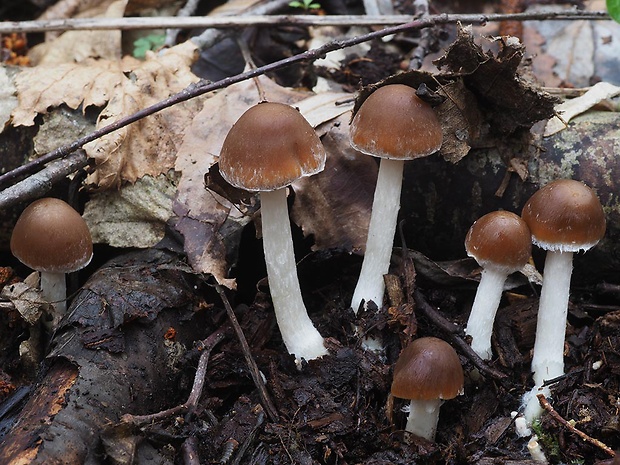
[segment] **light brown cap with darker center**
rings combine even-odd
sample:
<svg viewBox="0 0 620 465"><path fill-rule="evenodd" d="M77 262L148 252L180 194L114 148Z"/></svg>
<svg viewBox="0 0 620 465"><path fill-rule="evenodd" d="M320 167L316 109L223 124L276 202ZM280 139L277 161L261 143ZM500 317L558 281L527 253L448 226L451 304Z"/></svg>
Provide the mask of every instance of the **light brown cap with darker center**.
<svg viewBox="0 0 620 465"><path fill-rule="evenodd" d="M250 191L271 191L287 186L299 178L315 174L324 169L326 155L322 143L314 130L297 109L284 104L267 102L258 104L246 111L233 126L226 137L220 154L219 167L222 177L233 186Z"/></svg>
<svg viewBox="0 0 620 465"><path fill-rule="evenodd" d="M482 267L491 266L502 269L509 273L522 269L526 264L531 254L531 235L528 227L524 220L514 213L507 211L494 211L483 216L473 223L467 235L465 242L465 247L468 255L474 258Z"/></svg>
<svg viewBox="0 0 620 465"><path fill-rule="evenodd" d="M605 215L599 200L594 191L580 181L565 179L551 182L533 194L524 207L522 213L522 217L529 227L535 244L546 250L570 252L577 252L581 250L587 250L597 244L604 235L606 228L606 222Z"/></svg>
<svg viewBox="0 0 620 465"><path fill-rule="evenodd" d="M436 114L430 105L419 98L415 93L415 89L403 84L391 84L379 88L375 91L364 101L352 120L350 130L352 147L361 152L381 158L409 160L429 155L440 149L442 142L442 131L440 123Z"/></svg>
<svg viewBox="0 0 620 465"><path fill-rule="evenodd" d="M38 271L58 273L69 273L84 268L91 260L93 253L92 239L88 227L79 213L62 200L54 198L43 198L32 203L25 209L17 221L12 233L10 244L11 251L15 257L27 266Z"/></svg>
<svg viewBox="0 0 620 465"><path fill-rule="evenodd" d="M405 399L416 400L450 399L456 397L463 390L464 377L462 367L458 356L452 347L443 340L432 337L423 337L415 340L404 349L395 365L391 392L394 397Z"/></svg>

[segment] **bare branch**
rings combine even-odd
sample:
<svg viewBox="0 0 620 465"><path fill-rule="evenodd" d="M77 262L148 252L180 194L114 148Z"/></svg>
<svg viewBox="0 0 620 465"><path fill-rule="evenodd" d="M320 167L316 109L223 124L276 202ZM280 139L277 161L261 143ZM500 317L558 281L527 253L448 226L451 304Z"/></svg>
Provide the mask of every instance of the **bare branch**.
<svg viewBox="0 0 620 465"><path fill-rule="evenodd" d="M136 17L114 18L80 18L25 21L10 21L0 22L0 33L39 32L79 30L116 30L176 28L180 29L205 28L234 28L256 26L290 25L311 26L369 26L373 25L386 26L408 23L413 19L409 15L381 15L377 16L359 15L254 15L244 16L235 16L173 17ZM460 22L478 24L488 22L511 20L517 21L534 20L574 20L578 19L597 20L611 20L606 11L591 11L567 10L562 11L510 14L495 14L491 15L471 14L438 15L431 17L435 24Z"/></svg>

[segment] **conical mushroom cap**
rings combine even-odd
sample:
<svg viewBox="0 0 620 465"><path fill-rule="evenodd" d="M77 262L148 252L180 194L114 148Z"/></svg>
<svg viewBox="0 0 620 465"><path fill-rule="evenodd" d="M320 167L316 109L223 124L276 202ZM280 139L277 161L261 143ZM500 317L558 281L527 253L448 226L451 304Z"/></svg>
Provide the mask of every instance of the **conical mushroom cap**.
<svg viewBox="0 0 620 465"><path fill-rule="evenodd" d="M442 140L442 128L435 112L430 105L419 98L416 94L414 89L404 84L391 84L379 88L372 93L362 104L352 120L350 129L351 145L358 151L381 158L408 160L428 156L441 148Z"/></svg>
<svg viewBox="0 0 620 465"><path fill-rule="evenodd" d="M568 179L564 179L551 182L533 194L524 207L522 213L522 217L529 227L535 244L546 250L569 252L585 251L597 244L604 235L606 228L606 221L603 209L595 192L582 182Z"/></svg>
<svg viewBox="0 0 620 465"><path fill-rule="evenodd" d="M324 169L326 155L323 145L313 128L297 110L285 104L265 102L257 104L245 112L233 126L226 137L220 154L219 167L222 177L233 186L250 191L270 191L285 187L301 177L313 175Z"/></svg>
<svg viewBox="0 0 620 465"><path fill-rule="evenodd" d="M58 273L69 273L84 268L90 261L93 254L92 238L88 227L79 213L62 200L54 198L43 198L32 203L25 209L17 221L12 233L10 244L11 251L15 257L27 266L38 271Z"/></svg>
<svg viewBox="0 0 620 465"><path fill-rule="evenodd" d="M458 356L452 347L443 340L432 337L423 337L415 340L404 349L395 365L391 392L394 397L405 399L416 400L450 399L455 397L463 390L464 377L462 367Z"/></svg>

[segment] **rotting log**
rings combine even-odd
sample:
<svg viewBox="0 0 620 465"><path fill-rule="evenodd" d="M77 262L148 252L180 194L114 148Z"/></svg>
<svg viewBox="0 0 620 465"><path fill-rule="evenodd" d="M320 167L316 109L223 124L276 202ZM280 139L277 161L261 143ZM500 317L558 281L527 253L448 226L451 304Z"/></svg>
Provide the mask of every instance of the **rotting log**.
<svg viewBox="0 0 620 465"><path fill-rule="evenodd" d="M113 261L93 275L76 297L52 342L52 351L45 361L49 367L22 410L17 414L13 427L0 442L0 464L36 465L99 463L95 457L107 454L101 438L107 427L115 423L126 413L142 414L157 411L178 401L177 383L178 375L173 363L176 343L187 343L199 338L207 330L193 320L193 285L191 277L183 271L183 265L169 252L152 250L130 254ZM174 342L165 334L174 327Z"/></svg>

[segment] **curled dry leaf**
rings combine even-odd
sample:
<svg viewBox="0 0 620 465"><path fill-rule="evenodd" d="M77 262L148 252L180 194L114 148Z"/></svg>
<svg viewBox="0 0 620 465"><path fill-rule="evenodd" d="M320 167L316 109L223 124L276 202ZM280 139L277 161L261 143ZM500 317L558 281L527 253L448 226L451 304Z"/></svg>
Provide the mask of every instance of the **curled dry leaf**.
<svg viewBox="0 0 620 465"><path fill-rule="evenodd" d="M166 98L199 80L189 69L195 58L196 47L189 41L171 48L159 55L149 54L144 62L126 56L122 61L114 61L89 59L79 64L63 64L25 69L15 78L18 92L18 106L13 113L13 125L32 126L37 114L45 114L50 109L64 104L71 108L103 107L97 126L102 127L121 117L126 116ZM201 107L203 99L195 98L156 114L106 136L85 146L88 155L95 159L97 169L88 181L100 188L118 187L125 181L132 182L144 175L157 176L173 168L177 150L181 143L184 131Z"/></svg>
<svg viewBox="0 0 620 465"><path fill-rule="evenodd" d="M234 263L239 236L243 227L252 219L243 205L234 205L227 199L205 188L204 176L216 162L224 140L229 130L236 121L247 109L260 101L255 81L246 81L222 90L206 100L202 109L189 125L177 154L175 168L180 174L177 194L173 207L176 218L175 227L184 237L184 246L190 263L197 272L212 274L219 283L230 288L235 287L235 280L228 277L229 267ZM276 85L266 77L260 77L257 81L270 101L289 103L304 97L303 93L296 93Z"/></svg>

